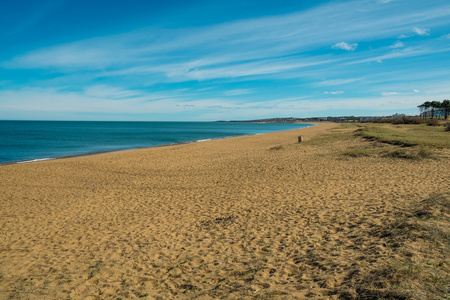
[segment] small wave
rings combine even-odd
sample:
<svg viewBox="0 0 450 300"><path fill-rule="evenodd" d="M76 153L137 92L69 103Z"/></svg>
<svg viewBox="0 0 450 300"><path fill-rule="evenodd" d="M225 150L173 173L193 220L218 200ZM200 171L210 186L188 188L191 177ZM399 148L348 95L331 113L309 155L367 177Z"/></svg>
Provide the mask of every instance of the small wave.
<svg viewBox="0 0 450 300"><path fill-rule="evenodd" d="M40 159L37 159L22 161L17 162L17 164L27 163L34 162L43 161L52 160L52 158L44 158Z"/></svg>
<svg viewBox="0 0 450 300"><path fill-rule="evenodd" d="M201 142L214 140L211 138L209 139L204 139L198 140L195 142Z"/></svg>

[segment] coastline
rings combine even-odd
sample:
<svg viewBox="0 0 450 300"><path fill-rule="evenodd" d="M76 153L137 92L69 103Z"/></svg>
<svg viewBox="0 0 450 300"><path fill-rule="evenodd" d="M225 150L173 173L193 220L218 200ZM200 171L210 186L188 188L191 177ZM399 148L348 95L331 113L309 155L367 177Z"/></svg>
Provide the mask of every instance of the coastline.
<svg viewBox="0 0 450 300"><path fill-rule="evenodd" d="M61 159L65 159L69 158L80 157L110 153L117 152L134 150L168 146L186 144L191 143L208 141L213 140L217 140L231 138L241 136L248 136L262 134L271 132L262 132L264 133L248 134L232 136L220 137L215 138L215 137L203 139L186 141L184 142L176 142L158 145L150 146L130 147L126 147L118 149L99 151L88 152L76 154L65 155L59 156L55 155L55 156L50 155L47 157L41 157L33 158L22 160L9 161L5 162L0 162L0 167L6 165L10 165L28 163ZM316 124L312 123L301 123L310 125L311 126L301 127L304 128L316 126ZM22 122L34 122L32 121L19 121ZM295 129L288 129L291 130L296 130L302 128L297 128ZM271 131L274 132L281 132L279 131ZM53 122L51 121L45 121L48 122Z"/></svg>
<svg viewBox="0 0 450 300"><path fill-rule="evenodd" d="M448 177L442 175L442 161L432 160L421 162L377 157L345 158L340 153L345 150L367 145L368 141L334 135L352 131L335 123L323 123L313 127L193 143L156 147L24 164L5 165L0 168L0 245L0 298L60 299L65 298L109 298L188 299L196 297L204 299L224 298L231 299L251 298L256 296L295 299L311 298L336 299L345 292L355 295L353 277L374 273L399 255L382 234L383 224L390 224L413 199L425 199L429 194L447 188ZM298 135L303 135L305 142L297 143Z"/></svg>

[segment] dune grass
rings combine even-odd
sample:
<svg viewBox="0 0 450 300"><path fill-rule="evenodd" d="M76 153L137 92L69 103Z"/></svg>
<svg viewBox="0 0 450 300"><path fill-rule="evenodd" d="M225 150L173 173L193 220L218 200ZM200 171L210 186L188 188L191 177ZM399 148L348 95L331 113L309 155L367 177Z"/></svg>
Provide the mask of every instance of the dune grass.
<svg viewBox="0 0 450 300"><path fill-rule="evenodd" d="M403 125L398 125L373 123L366 123L362 124L354 123L344 123L329 133L310 141L302 143L305 145L328 145L345 141L354 142L362 138L366 143L357 143L353 146L338 151L341 156L350 158L381 157L399 159L419 160L428 159L437 159L436 150L450 147L450 135L442 126L438 127L431 127L423 124Z"/></svg>
<svg viewBox="0 0 450 300"><path fill-rule="evenodd" d="M448 258L450 254L450 192L446 190L425 199L411 197L403 207L397 207L391 211L392 216L380 224L371 224L367 228L359 230L357 235L349 237L357 246L360 240L373 242L360 249L363 260L367 260L367 268L350 267L347 276L340 285L335 288L334 294L340 299L450 299L450 266ZM332 132L297 146L318 145L334 149L333 155L349 160L360 159L363 165L365 159L400 159L409 160L413 163L427 163L426 159L441 159L440 152L444 149L450 147L450 133L442 126L428 126L424 124L400 125L363 123L365 124L347 123L335 128ZM390 256L377 256L372 253L379 248L385 248L390 252Z"/></svg>
<svg viewBox="0 0 450 300"><path fill-rule="evenodd" d="M392 249L392 258L380 258L372 267L365 270L354 270L354 275L350 278L339 288L340 298L349 299L449 299L450 293L450 269L448 258L450 254L450 193L432 195L428 198L421 201L412 201L401 211L394 212L396 217L392 222L373 227L366 234L380 238L385 246Z"/></svg>
<svg viewBox="0 0 450 300"><path fill-rule="evenodd" d="M359 124L360 127L358 131L359 135L365 138L375 140L380 142L403 146L423 146L437 148L445 148L450 147L450 136L443 126L427 126L424 124L399 125L387 124L380 124L367 123L363 124Z"/></svg>

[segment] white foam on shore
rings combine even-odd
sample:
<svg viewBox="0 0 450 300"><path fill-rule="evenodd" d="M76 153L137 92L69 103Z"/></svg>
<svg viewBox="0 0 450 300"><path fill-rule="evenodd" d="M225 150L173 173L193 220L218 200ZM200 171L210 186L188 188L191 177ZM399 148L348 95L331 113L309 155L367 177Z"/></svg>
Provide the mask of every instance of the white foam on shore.
<svg viewBox="0 0 450 300"><path fill-rule="evenodd" d="M43 161L52 160L52 158L44 158L40 159L36 159L23 161L16 162L16 164L28 163L33 162Z"/></svg>
<svg viewBox="0 0 450 300"><path fill-rule="evenodd" d="M196 142L201 142L214 140L211 138L210 139L206 139L196 140Z"/></svg>

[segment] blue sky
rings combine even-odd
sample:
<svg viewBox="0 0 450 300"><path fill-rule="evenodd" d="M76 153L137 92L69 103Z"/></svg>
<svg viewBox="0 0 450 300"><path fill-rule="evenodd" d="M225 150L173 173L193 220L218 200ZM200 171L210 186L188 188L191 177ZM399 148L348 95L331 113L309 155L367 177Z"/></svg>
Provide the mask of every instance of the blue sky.
<svg viewBox="0 0 450 300"><path fill-rule="evenodd" d="M198 121L251 119L274 117L300 117L354 115L389 115L395 113L418 114L417 106L425 101L450 99L450 0L362 0L352 1L196 0L192 1L46 0L35 1L19 0L9 1L1 0L0 21L0 119L35 120L99 120Z"/></svg>

